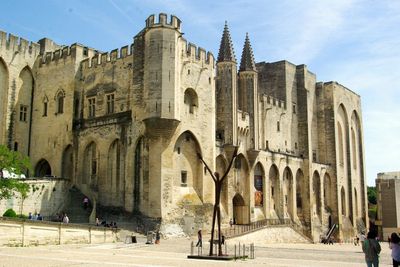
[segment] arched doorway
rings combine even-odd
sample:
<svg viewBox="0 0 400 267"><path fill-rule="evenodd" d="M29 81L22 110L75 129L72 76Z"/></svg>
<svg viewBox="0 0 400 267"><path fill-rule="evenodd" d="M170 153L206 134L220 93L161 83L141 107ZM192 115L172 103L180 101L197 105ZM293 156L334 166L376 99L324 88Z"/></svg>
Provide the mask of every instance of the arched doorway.
<svg viewBox="0 0 400 267"><path fill-rule="evenodd" d="M304 222L309 220L309 193L307 180L305 179L303 171L299 168L296 173L296 203L297 215L300 221L304 223Z"/></svg>
<svg viewBox="0 0 400 267"><path fill-rule="evenodd" d="M36 166L35 171L35 177L41 177L52 176L51 166L50 165L47 160L43 159L41 159Z"/></svg>
<svg viewBox="0 0 400 267"><path fill-rule="evenodd" d="M233 205L233 217L236 224L245 224L249 223L249 210L245 203L245 202L243 198L240 194L237 193L234 197L232 201Z"/></svg>
<svg viewBox="0 0 400 267"><path fill-rule="evenodd" d="M68 145L64 150L63 152L62 159L62 175L61 173L62 178L68 179L72 179L73 167L73 150L72 145Z"/></svg>
<svg viewBox="0 0 400 267"><path fill-rule="evenodd" d="M271 208L274 213L279 217L282 217L280 203L280 185L278 168L273 164L270 169L269 172L269 178L271 187L270 192L270 198Z"/></svg>
<svg viewBox="0 0 400 267"><path fill-rule="evenodd" d="M314 211L315 213L321 221L322 215L321 204L321 187L320 176L318 172L316 170L313 174L313 200L315 206Z"/></svg>
<svg viewBox="0 0 400 267"><path fill-rule="evenodd" d="M293 176L291 171L289 167L284 168L283 177L283 184L284 184L283 188L284 204L285 209L292 220L294 217L294 199L293 180Z"/></svg>
<svg viewBox="0 0 400 267"><path fill-rule="evenodd" d="M82 184L85 184L90 185L93 190L98 191L97 180L98 161L97 148L96 143L92 142L86 146L84 154L83 167L82 165L83 171L82 170L83 175Z"/></svg>
<svg viewBox="0 0 400 267"><path fill-rule="evenodd" d="M255 189L254 196L254 206L259 207L263 207L264 205L264 170L261 164L262 163L257 163L254 170L254 191Z"/></svg>
<svg viewBox="0 0 400 267"><path fill-rule="evenodd" d="M107 173L106 190L104 190L109 192L108 196L112 196L110 200L114 205L118 205L122 199L123 194L121 194L121 180L121 160L122 162L121 155L121 145L119 139L115 139L111 144L108 151L107 164Z"/></svg>

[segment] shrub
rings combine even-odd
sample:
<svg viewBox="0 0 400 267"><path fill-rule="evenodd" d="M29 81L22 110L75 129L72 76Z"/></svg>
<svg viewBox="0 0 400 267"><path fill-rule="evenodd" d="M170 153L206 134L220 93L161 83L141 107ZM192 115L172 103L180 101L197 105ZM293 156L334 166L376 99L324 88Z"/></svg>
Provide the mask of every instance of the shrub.
<svg viewBox="0 0 400 267"><path fill-rule="evenodd" d="M6 210L3 215L3 217L9 217L13 218L17 217L17 214L16 213L13 209L9 208L11 209Z"/></svg>

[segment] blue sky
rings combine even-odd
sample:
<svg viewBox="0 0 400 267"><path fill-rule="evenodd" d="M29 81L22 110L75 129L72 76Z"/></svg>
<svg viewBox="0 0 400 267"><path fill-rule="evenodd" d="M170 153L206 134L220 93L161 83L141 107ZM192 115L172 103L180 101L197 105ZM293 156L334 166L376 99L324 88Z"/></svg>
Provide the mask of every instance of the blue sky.
<svg viewBox="0 0 400 267"><path fill-rule="evenodd" d="M104 51L108 51L131 43L133 36L143 28L145 19L151 14L163 12L177 15L182 21L182 29L187 40L212 52L216 57L225 19L227 19L234 45L237 59L239 60L246 32L248 32L257 62L262 61L272 62L285 59L295 64L306 64L311 72L317 73L317 81L337 81L360 95L362 99L367 184L374 185L377 172L400 170L400 85L400 0L319 0L311 1L303 0L257 1L239 0L221 1L161 0L150 1L122 0L70 0L34 1L20 0L18 1L0 1L0 29L34 41L47 37L59 44L69 45L76 42Z"/></svg>

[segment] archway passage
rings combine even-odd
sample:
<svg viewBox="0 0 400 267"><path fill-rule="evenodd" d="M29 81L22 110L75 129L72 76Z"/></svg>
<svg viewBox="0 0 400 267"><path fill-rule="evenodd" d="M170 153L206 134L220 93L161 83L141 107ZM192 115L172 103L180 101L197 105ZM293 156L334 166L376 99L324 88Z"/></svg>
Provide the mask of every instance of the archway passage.
<svg viewBox="0 0 400 267"><path fill-rule="evenodd" d="M41 177L50 176L52 175L51 168L51 167L47 160L43 159L41 160L40 160L36 166L35 171L35 177Z"/></svg>
<svg viewBox="0 0 400 267"><path fill-rule="evenodd" d="M263 207L264 205L264 187L263 183L264 177L264 171L261 164L259 163L257 163L257 164L254 171L254 191L255 189L254 198L254 206L256 206Z"/></svg>
<svg viewBox="0 0 400 267"><path fill-rule="evenodd" d="M282 217L281 210L282 212L281 206L283 206L281 202L280 195L280 187L279 174L277 166L273 164L270 169L269 172L269 178L271 187L269 197L270 195L269 203L270 201L271 206L271 210L275 212L275 213L278 217Z"/></svg>
<svg viewBox="0 0 400 267"><path fill-rule="evenodd" d="M72 178L73 168L73 150L72 145L68 145L65 149L63 153L62 162L62 178L70 179Z"/></svg>
<svg viewBox="0 0 400 267"><path fill-rule="evenodd" d="M240 194L236 194L233 199L232 201L233 205L233 218L235 223L238 224L245 224L249 223L249 210L247 206L246 207L245 202L243 198Z"/></svg>

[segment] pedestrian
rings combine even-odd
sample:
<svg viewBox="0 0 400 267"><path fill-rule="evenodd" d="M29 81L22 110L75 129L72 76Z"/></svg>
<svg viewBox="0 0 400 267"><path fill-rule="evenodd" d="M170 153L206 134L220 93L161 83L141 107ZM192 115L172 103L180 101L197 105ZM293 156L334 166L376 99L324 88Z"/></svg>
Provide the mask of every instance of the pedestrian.
<svg viewBox="0 0 400 267"><path fill-rule="evenodd" d="M63 217L63 223L68 224L69 223L69 219L66 213L65 213Z"/></svg>
<svg viewBox="0 0 400 267"><path fill-rule="evenodd" d="M231 218L229 222L230 227L232 228L233 224L233 219Z"/></svg>
<svg viewBox="0 0 400 267"><path fill-rule="evenodd" d="M389 247L391 250L391 254L393 262L393 267L399 267L400 265L400 238L395 232L391 234L389 243Z"/></svg>
<svg viewBox="0 0 400 267"><path fill-rule="evenodd" d="M43 219L43 218L40 213L37 215L37 220L38 220L42 221Z"/></svg>
<svg viewBox="0 0 400 267"><path fill-rule="evenodd" d="M362 249L365 255L365 260L367 264L368 267L373 267L371 266L378 267L379 265L379 253L381 252L381 248L379 242L376 240L377 234L375 231L370 230L367 235L367 239L363 242Z"/></svg>
<svg viewBox="0 0 400 267"><path fill-rule="evenodd" d="M221 244L224 245L225 243L225 237L223 234L221 237Z"/></svg>
<svg viewBox="0 0 400 267"><path fill-rule="evenodd" d="M201 229L199 230L198 231L198 241L196 245L196 247L202 247L202 233Z"/></svg>
<svg viewBox="0 0 400 267"><path fill-rule="evenodd" d="M32 213L30 212L29 211L28 219L31 220L33 219Z"/></svg>
<svg viewBox="0 0 400 267"><path fill-rule="evenodd" d="M89 203L89 199L85 196L83 200L83 206L85 210L88 208Z"/></svg>
<svg viewBox="0 0 400 267"><path fill-rule="evenodd" d="M100 224L99 219L97 216L95 222L96 226L99 226Z"/></svg>
<svg viewBox="0 0 400 267"><path fill-rule="evenodd" d="M155 244L160 244L160 234L159 230L157 230L155 240Z"/></svg>

